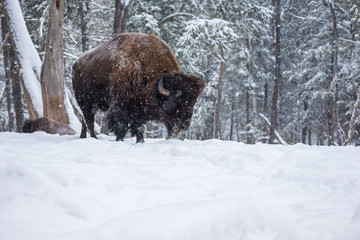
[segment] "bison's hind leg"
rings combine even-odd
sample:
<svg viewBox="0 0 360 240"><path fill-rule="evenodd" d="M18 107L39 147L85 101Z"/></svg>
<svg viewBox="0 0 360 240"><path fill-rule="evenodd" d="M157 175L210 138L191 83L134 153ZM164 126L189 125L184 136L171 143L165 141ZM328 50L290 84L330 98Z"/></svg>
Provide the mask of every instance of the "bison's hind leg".
<svg viewBox="0 0 360 240"><path fill-rule="evenodd" d="M137 123L132 123L131 126L131 132L132 136L136 136L136 143L143 143L144 141L144 128L143 124Z"/></svg>
<svg viewBox="0 0 360 240"><path fill-rule="evenodd" d="M124 141L125 136L127 132L129 129L128 124L126 123L119 122L115 125L117 125L114 130L114 134L116 135L116 141Z"/></svg>
<svg viewBox="0 0 360 240"><path fill-rule="evenodd" d="M82 123L82 131L80 137L86 138L86 128L89 130L90 136L97 139L94 128L95 115L97 111L97 108L95 107L89 107L89 109L83 110L83 114L85 119L86 125L85 127L85 124L83 120Z"/></svg>
<svg viewBox="0 0 360 240"><path fill-rule="evenodd" d="M126 118L124 118L128 115L118 107L116 106L112 106L109 111L108 118L108 127L110 131L114 133L116 137L116 141L123 141L128 130L129 130L129 126L128 122Z"/></svg>
<svg viewBox="0 0 360 240"><path fill-rule="evenodd" d="M84 120L82 117L81 124L82 122L82 127L81 131L80 138L86 138L86 136L87 128Z"/></svg>

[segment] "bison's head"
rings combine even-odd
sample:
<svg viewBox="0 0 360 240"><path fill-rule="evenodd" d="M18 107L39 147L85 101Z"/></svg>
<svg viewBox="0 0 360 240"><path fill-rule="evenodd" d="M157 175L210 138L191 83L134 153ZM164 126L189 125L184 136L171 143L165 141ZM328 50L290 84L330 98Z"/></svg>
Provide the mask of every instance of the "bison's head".
<svg viewBox="0 0 360 240"><path fill-rule="evenodd" d="M177 73L175 74L163 74L157 83L156 94L160 104L161 120L166 126L170 137L178 136L181 131L185 131L189 128L194 106L198 97L206 84L203 79L183 73Z"/></svg>

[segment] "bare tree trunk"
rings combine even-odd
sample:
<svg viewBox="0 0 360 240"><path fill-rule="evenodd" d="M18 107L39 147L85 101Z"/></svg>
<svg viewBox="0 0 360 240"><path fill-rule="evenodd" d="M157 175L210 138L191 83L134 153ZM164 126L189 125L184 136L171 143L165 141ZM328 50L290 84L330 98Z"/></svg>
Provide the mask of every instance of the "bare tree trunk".
<svg viewBox="0 0 360 240"><path fill-rule="evenodd" d="M354 132L355 125L355 121L357 116L358 110L360 107L360 86L358 89L357 95L357 99L354 105L353 113L352 114L349 126L348 137L346 143L346 144L350 144L352 139L352 136Z"/></svg>
<svg viewBox="0 0 360 240"><path fill-rule="evenodd" d="M128 19L128 14L130 7L132 4L133 0L115 0L115 12L113 26L113 36L114 36L119 33L121 33L125 31L125 27Z"/></svg>
<svg viewBox="0 0 360 240"><path fill-rule="evenodd" d="M263 110L266 115L268 112L268 82L265 82L264 89L264 101Z"/></svg>
<svg viewBox="0 0 360 240"><path fill-rule="evenodd" d="M265 82L264 89L264 98L263 113L267 115L268 115L268 82ZM265 125L264 123L262 131L267 132L268 127L266 123ZM266 143L266 141L264 138L263 143Z"/></svg>
<svg viewBox="0 0 360 240"><path fill-rule="evenodd" d="M233 141L233 137L234 123L234 116L235 106L234 102L232 102L231 107L231 116L230 131L230 135L229 140L232 141ZM235 94L234 95L235 97Z"/></svg>
<svg viewBox="0 0 360 240"><path fill-rule="evenodd" d="M222 47L220 47L220 53L221 57L220 62L220 70L218 86L218 90L216 107L215 114L215 137L216 139L220 139L220 116L221 104L222 92L223 76L225 71L224 52Z"/></svg>
<svg viewBox="0 0 360 240"><path fill-rule="evenodd" d="M254 67L255 65L255 59L253 50L252 45L252 39L250 34L248 32L247 45L249 52L250 55L249 68L250 75L253 83L256 83L256 76ZM253 92L252 96L253 110L253 125L256 129L257 125L257 115L258 117L257 106L256 96Z"/></svg>
<svg viewBox="0 0 360 240"><path fill-rule="evenodd" d="M274 0L275 6L275 22L274 20L275 28L275 58L274 79L274 85L272 101L271 119L270 134L269 143L273 145L275 138L275 131L277 127L278 113L278 94L280 78L280 27L281 21L280 17L281 13L280 9L281 7L280 2L282 1L278 0Z"/></svg>
<svg viewBox="0 0 360 240"><path fill-rule="evenodd" d="M239 115L239 106L238 101L236 98L235 107L235 111L236 109L235 115L236 113L235 120L235 128L236 132L237 142L240 142L241 140L241 136L240 132L241 122Z"/></svg>
<svg viewBox="0 0 360 240"><path fill-rule="evenodd" d="M309 128L309 131L308 129L306 121L304 124L306 125L302 128L302 143L305 144L306 142L306 135L308 132L310 136L311 133ZM308 104L306 100L304 102L304 112L306 113L308 109ZM309 142L309 145L311 145L311 140L307 142Z"/></svg>
<svg viewBox="0 0 360 240"><path fill-rule="evenodd" d="M210 139L214 137L214 114L212 112L206 116L205 121L204 140L205 139Z"/></svg>
<svg viewBox="0 0 360 240"><path fill-rule="evenodd" d="M10 61L10 42L8 36L9 32L8 30L8 26L5 18L3 16L1 19L1 27L3 54L4 65L5 75L5 90L6 104L9 120L8 127L8 131L13 131L15 123L14 125L15 120L14 115L12 109L11 78Z"/></svg>
<svg viewBox="0 0 360 240"><path fill-rule="evenodd" d="M245 105L246 113L246 125L250 123L250 100L249 91L248 89L246 90L245 99L246 97L245 101L246 107Z"/></svg>
<svg viewBox="0 0 360 240"><path fill-rule="evenodd" d="M16 55L13 47L11 47L10 50L10 56L11 62L10 60L10 65L12 84L12 94L14 106L15 113L16 127L16 132L22 132L22 130L24 122L24 107L22 102L21 89L21 81L19 73L19 67L16 61L15 56Z"/></svg>
<svg viewBox="0 0 360 240"><path fill-rule="evenodd" d="M298 99L297 104L297 130L296 139L296 143L300 142L300 102Z"/></svg>
<svg viewBox="0 0 360 240"><path fill-rule="evenodd" d="M10 78L6 78L5 81L5 89L6 105L9 119L7 120L9 121L8 124L7 130L11 132L15 130L15 119L12 107L11 84L11 79Z"/></svg>
<svg viewBox="0 0 360 240"><path fill-rule="evenodd" d="M8 24L10 32L10 38L16 53L15 57L19 65L20 70L20 79L28 109L30 119L34 120L43 114L41 94L41 89L39 81L40 77L41 61L28 33L19 3L17 0L1 0L4 16Z"/></svg>
<svg viewBox="0 0 360 240"><path fill-rule="evenodd" d="M334 145L335 141L335 132L336 130L336 135L340 145L340 133L338 129L337 107L338 97L338 81L337 77L338 73L338 68L337 64L338 60L338 41L337 24L336 15L334 9L333 3L329 3L329 7L331 15L333 27L332 30L332 42L331 40L332 49L331 62L332 70L330 88L331 95L329 100L330 102L328 112L328 135L329 133L328 145Z"/></svg>
<svg viewBox="0 0 360 240"><path fill-rule="evenodd" d="M87 19L87 15L86 0L78 0L79 6L80 21L81 27L82 45L82 52L89 50L88 40L88 36Z"/></svg>
<svg viewBox="0 0 360 240"><path fill-rule="evenodd" d="M62 27L64 11L64 0L50 0L49 25L47 39L45 57L41 73L41 83L43 102L44 117L47 117L67 125L69 124L69 119L64 102L65 98L64 70L63 47L63 42Z"/></svg>

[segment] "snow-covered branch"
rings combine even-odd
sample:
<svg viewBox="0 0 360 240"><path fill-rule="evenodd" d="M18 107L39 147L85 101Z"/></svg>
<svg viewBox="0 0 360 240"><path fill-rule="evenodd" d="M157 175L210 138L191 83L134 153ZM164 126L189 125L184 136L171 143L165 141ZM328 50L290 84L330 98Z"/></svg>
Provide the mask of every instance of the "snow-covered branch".
<svg viewBox="0 0 360 240"><path fill-rule="evenodd" d="M196 18L197 17L192 14L186 13L175 13L170 15L169 15L162 19L159 23L159 25L161 25L172 18L176 17L181 16L192 18Z"/></svg>
<svg viewBox="0 0 360 240"><path fill-rule="evenodd" d="M284 145L289 145L285 142L287 141L284 141L280 135L277 131L278 130L275 130L275 134L280 143ZM261 118L263 118L266 123L270 126L271 126L271 122L270 121L264 114L260 113L259 114Z"/></svg>

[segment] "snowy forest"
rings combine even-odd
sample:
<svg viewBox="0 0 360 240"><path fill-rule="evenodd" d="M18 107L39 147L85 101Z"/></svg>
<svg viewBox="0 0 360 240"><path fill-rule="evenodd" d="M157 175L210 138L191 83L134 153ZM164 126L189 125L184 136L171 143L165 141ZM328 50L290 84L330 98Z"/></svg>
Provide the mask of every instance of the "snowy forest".
<svg viewBox="0 0 360 240"><path fill-rule="evenodd" d="M72 85L72 66L81 54L121 32L138 32L157 35L170 45L183 71L204 78L206 86L195 106L190 129L185 134L185 138L204 140L213 138L253 144L257 142L293 144L300 142L311 145L337 145L358 144L360 133L360 116L358 112L360 105L360 3L356 0L186 0L48 0L1 0L1 32L2 36L0 74L0 131L21 132L24 120L47 116L69 125L79 133L81 112L75 100ZM164 137L166 132L161 124L153 122L146 125L146 137ZM97 131L106 131L106 114L99 112L97 116ZM64 116L52 116L52 98L57 98L55 106L63 109ZM57 83L56 94L44 81L46 74L50 74L48 78ZM55 59L59 71L52 73ZM57 49L47 47L52 40ZM57 104L59 98L62 104Z"/></svg>

